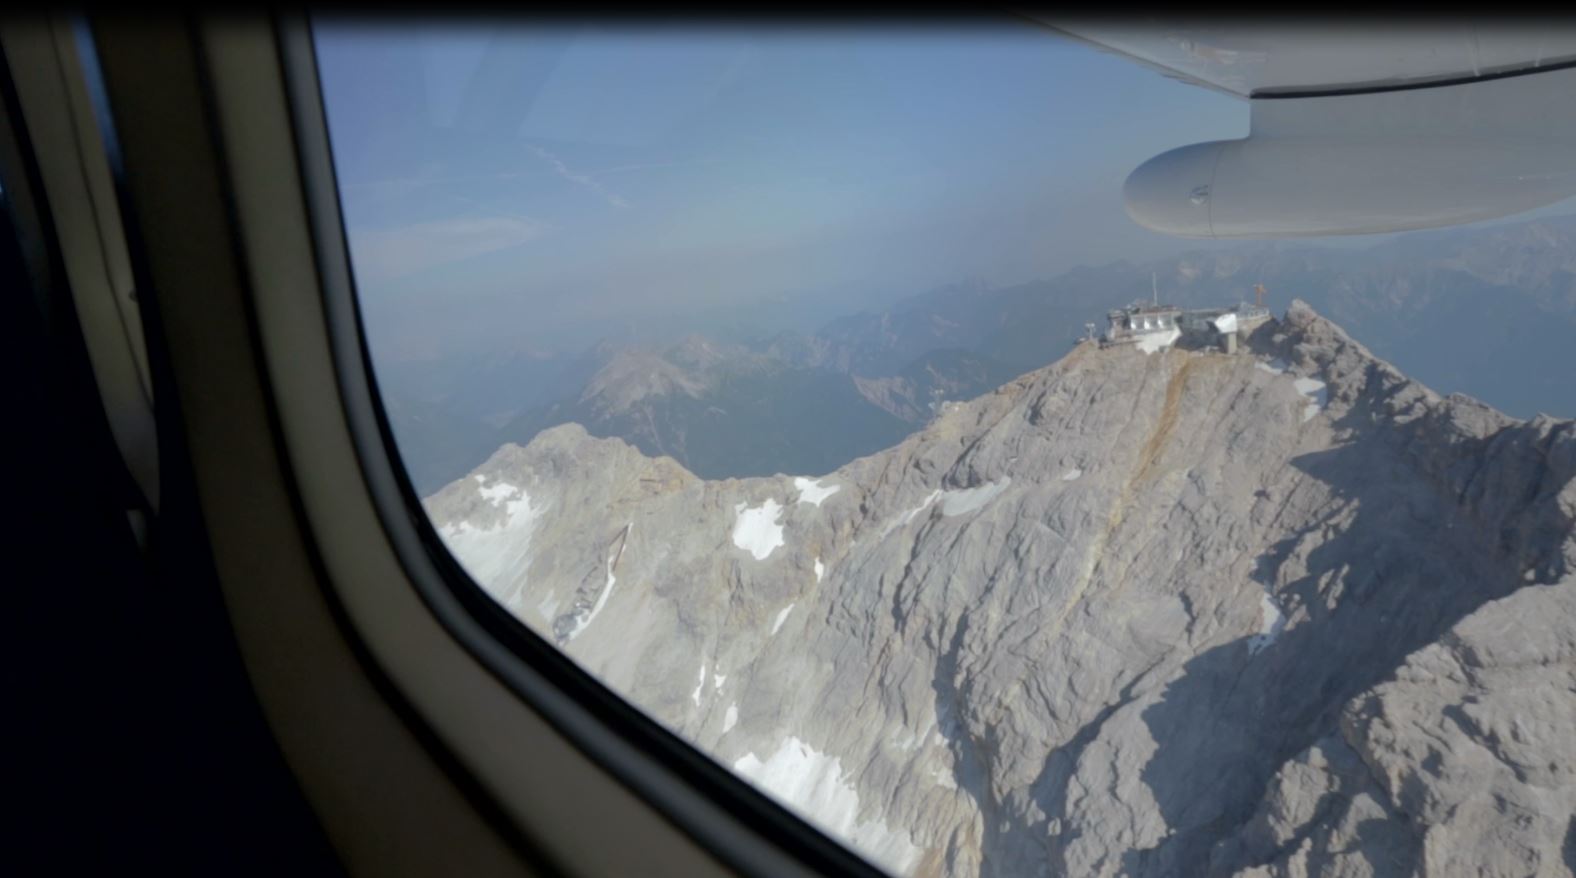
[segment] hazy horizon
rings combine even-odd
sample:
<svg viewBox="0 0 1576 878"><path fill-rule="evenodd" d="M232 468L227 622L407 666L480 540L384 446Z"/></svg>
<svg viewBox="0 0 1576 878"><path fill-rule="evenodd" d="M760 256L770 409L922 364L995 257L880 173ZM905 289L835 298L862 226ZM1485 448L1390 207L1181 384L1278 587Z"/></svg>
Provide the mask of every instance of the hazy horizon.
<svg viewBox="0 0 1576 878"><path fill-rule="evenodd" d="M1208 244L1149 233L1125 217L1119 187L1132 168L1156 153L1185 143L1246 133L1247 104L1171 80L1038 27L1008 21L953 31L930 28L709 28L698 31L514 26L432 30L320 26L316 36L343 206L364 307L388 356L511 341L550 346L651 323L712 319L787 298L805 322L877 306L970 277L1001 285L1051 275L1082 264L1155 257Z"/></svg>
<svg viewBox="0 0 1576 878"><path fill-rule="evenodd" d="M969 280L1000 286L1053 277L1076 267L1166 258L1243 243L1173 238L1141 228L1124 213L1120 187L1132 169L1155 154L1189 143L1244 135L1248 103L1173 80L1037 26L1006 20L954 29L921 26L723 27L457 25L318 25L316 38L342 204L362 306L377 357L389 361L427 360L485 350L572 351L609 337L637 341L701 332L812 330L830 320ZM1396 236L1287 240L1314 246L1363 249ZM1518 221L1571 209L1564 203L1479 225Z"/></svg>

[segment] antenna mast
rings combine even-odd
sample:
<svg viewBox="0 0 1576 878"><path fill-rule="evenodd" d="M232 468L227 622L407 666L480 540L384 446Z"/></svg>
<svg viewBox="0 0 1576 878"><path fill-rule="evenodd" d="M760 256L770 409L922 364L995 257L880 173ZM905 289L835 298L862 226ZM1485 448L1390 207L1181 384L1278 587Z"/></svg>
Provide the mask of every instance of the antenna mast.
<svg viewBox="0 0 1576 878"><path fill-rule="evenodd" d="M1152 303L1156 306L1158 306L1158 292L1156 276L1156 272L1152 272Z"/></svg>

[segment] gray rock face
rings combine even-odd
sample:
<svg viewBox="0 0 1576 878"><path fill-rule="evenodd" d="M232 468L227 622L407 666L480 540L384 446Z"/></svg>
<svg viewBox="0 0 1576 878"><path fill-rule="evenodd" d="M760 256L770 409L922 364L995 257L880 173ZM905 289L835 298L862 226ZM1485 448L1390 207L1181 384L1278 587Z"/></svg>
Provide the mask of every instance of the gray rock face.
<svg viewBox="0 0 1576 878"><path fill-rule="evenodd" d="M1245 831L1216 848L1212 871L1258 876L1326 875L1408 875L1422 872L1450 875L1570 875L1576 850L1576 734L1576 631L1576 590L1563 586L1530 586L1477 610L1433 644L1411 655L1391 679L1347 703L1337 730L1282 766Z"/></svg>
<svg viewBox="0 0 1576 878"><path fill-rule="evenodd" d="M526 623L654 717L888 869L907 875L1563 875L1576 859L1576 423L1545 418L1518 422L1464 397L1442 398L1405 377L1298 302L1283 320L1260 329L1244 355L1082 347L970 403L951 403L919 434L828 475L701 481L678 465L568 425L542 433L528 447L509 446L426 502L434 523L473 576Z"/></svg>

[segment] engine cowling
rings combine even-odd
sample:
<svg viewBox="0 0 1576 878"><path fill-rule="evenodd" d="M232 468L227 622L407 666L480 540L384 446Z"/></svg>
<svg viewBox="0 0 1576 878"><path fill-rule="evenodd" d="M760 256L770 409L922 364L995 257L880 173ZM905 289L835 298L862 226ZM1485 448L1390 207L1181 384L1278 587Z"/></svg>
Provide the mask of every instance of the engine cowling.
<svg viewBox="0 0 1576 878"><path fill-rule="evenodd" d="M1194 144L1165 152L1139 166L1125 182L1124 197L1129 215L1146 228L1183 237L1248 238L1365 234L1445 226L1514 214L1576 196L1576 71L1558 71L1494 81L1378 94L1252 101L1251 133L1247 138Z"/></svg>

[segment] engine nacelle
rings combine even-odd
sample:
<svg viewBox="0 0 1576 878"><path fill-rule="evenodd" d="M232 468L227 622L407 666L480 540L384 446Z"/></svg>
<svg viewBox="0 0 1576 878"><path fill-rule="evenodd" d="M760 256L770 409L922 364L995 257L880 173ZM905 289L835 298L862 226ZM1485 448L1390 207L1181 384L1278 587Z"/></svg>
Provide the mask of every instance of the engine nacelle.
<svg viewBox="0 0 1576 878"><path fill-rule="evenodd" d="M1148 229L1185 237L1254 238L1378 233L1452 225L1513 214L1576 196L1576 71L1566 70L1452 86L1361 95L1252 101L1251 135L1244 139L1193 144L1163 153L1138 167L1125 182L1124 196L1129 216Z"/></svg>

